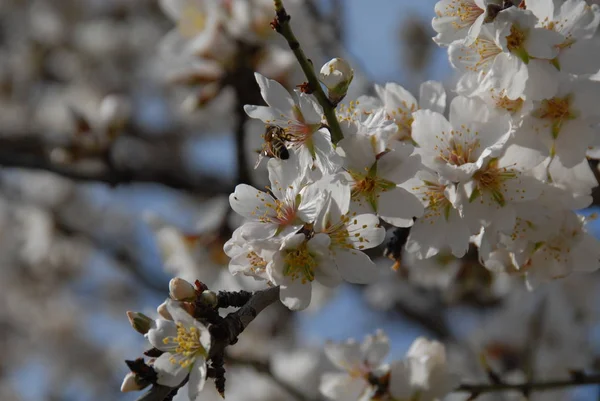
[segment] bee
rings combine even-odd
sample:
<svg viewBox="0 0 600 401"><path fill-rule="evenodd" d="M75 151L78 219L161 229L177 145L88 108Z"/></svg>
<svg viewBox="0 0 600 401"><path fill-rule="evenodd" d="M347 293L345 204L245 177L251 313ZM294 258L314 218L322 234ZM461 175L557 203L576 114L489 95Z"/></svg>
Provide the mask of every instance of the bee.
<svg viewBox="0 0 600 401"><path fill-rule="evenodd" d="M264 157L275 158L283 160L289 159L289 152L285 143L288 139L288 136L283 128L278 126L270 125L266 127L265 135L263 133L264 143L255 166L256 169Z"/></svg>

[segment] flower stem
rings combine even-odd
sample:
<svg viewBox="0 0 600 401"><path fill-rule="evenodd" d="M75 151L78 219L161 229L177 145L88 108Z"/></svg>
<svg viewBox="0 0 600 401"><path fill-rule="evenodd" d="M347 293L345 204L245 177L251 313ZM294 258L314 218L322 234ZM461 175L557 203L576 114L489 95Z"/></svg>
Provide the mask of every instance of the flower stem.
<svg viewBox="0 0 600 401"><path fill-rule="evenodd" d="M305 55L300 45L291 28L290 21L290 17L284 7L282 0L274 0L276 15L275 23L273 25L275 30L285 38L290 48L293 52L301 67L308 81L310 89L323 109L325 117L327 121L331 135L332 142L336 144L343 138L343 134L335 113L335 107L329 100L322 88L320 84L311 61Z"/></svg>

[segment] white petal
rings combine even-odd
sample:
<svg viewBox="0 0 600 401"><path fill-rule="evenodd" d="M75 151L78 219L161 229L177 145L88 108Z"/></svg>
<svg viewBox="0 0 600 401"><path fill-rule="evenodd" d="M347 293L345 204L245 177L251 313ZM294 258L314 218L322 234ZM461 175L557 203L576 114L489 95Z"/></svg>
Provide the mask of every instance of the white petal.
<svg viewBox="0 0 600 401"><path fill-rule="evenodd" d="M278 82L267 78L258 73L255 73L255 77L260 88L262 97L270 107L282 110L291 110L296 104L286 89Z"/></svg>
<svg viewBox="0 0 600 401"><path fill-rule="evenodd" d="M309 306L311 300L312 290L312 286L310 282L303 283L298 279L284 285L282 284L280 288L280 298L282 303L291 310L302 310Z"/></svg>
<svg viewBox="0 0 600 401"><path fill-rule="evenodd" d="M380 226L378 217L373 214L361 214L351 218L346 227L349 235L348 240L353 246L354 249L359 249L361 250L373 248L381 244L385 238L385 229Z"/></svg>
<svg viewBox="0 0 600 401"><path fill-rule="evenodd" d="M422 109L429 109L435 112L443 114L446 106L446 93L442 83L437 81L426 81L420 85L419 106Z"/></svg>
<svg viewBox="0 0 600 401"><path fill-rule="evenodd" d="M206 383L207 367L203 357L199 357L201 358L197 358L191 370L188 385L188 394L190 401L200 401L199 396L204 387L205 381Z"/></svg>
<svg viewBox="0 0 600 401"><path fill-rule="evenodd" d="M229 199L232 209L242 216L250 219L255 220L259 217L268 214L268 210L264 204L265 202L274 203L273 197L266 193L246 184L240 184L236 186L234 193L230 195Z"/></svg>
<svg viewBox="0 0 600 401"><path fill-rule="evenodd" d="M344 373L324 373L319 388L320 392L326 397L331 400L340 401L347 401L358 400L369 384L363 378L356 378Z"/></svg>
<svg viewBox="0 0 600 401"><path fill-rule="evenodd" d="M172 350L177 347L172 344L165 344L163 340L166 338L171 337L177 336L177 330L175 322L168 320L161 319L157 319L155 327L151 328L145 336L152 345L154 347L162 351L168 351Z"/></svg>
<svg viewBox="0 0 600 401"><path fill-rule="evenodd" d="M350 339L340 343L328 341L325 345L324 352L332 363L339 368L345 370L352 370L363 362L363 353L361 349L361 345L353 339Z"/></svg>
<svg viewBox="0 0 600 401"><path fill-rule="evenodd" d="M377 274L376 266L366 254L357 250L347 250L339 249L335 251L334 258L336 264L343 279L351 283L360 284L365 284L370 283L376 280Z"/></svg>
<svg viewBox="0 0 600 401"><path fill-rule="evenodd" d="M365 340L361 346L365 361L372 367L377 367L382 364L390 349L389 339L383 331L379 330L373 335L369 335Z"/></svg>
<svg viewBox="0 0 600 401"><path fill-rule="evenodd" d="M403 188L398 187L391 190L380 193L378 200L378 213L383 220L397 227L407 227L412 225L412 218L421 216L424 210L423 205L417 197Z"/></svg>
<svg viewBox="0 0 600 401"><path fill-rule="evenodd" d="M153 367L156 372L158 377L157 382L158 384L169 387L175 387L179 386L188 374L190 370L182 367L180 362L184 359L180 354L164 353L154 361ZM172 363L171 358L175 358Z"/></svg>

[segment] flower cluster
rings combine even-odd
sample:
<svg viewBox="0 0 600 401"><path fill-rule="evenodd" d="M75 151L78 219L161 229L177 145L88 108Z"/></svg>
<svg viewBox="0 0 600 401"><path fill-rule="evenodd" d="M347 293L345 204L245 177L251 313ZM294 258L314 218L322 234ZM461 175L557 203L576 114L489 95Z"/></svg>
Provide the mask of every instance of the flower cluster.
<svg viewBox="0 0 600 401"><path fill-rule="evenodd" d="M330 400L341 401L382 399L407 400L432 401L445 395L458 385L457 377L449 369L443 344L420 337L415 340L408 351L404 360L395 361L388 365L382 362L389 352L389 342L387 336L379 330L375 335L368 335L361 345L352 339L342 343L328 343L325 347L325 353L333 364L344 372L323 374L320 388L321 393Z"/></svg>
<svg viewBox="0 0 600 401"><path fill-rule="evenodd" d="M585 229L585 221L573 211L589 205L591 189L597 185L585 153L596 145L600 84L589 77L600 65L574 62L582 54L597 54L592 36L600 20L600 10L581 1L570 1L559 7L549 0L516 7L506 3L503 7L472 0L443 0L438 3L433 24L438 34L434 41L448 48L451 63L462 72L446 118L446 94L441 83L428 81L421 86L419 101L397 83L376 86L377 97L365 96L335 108L345 138L335 144L331 141L324 112L314 96L300 91L290 94L280 84L256 74L266 106L245 106L249 116L264 121L268 130L277 129L266 146L285 148L287 157L272 158L268 166L271 185L265 192L241 184L230 198L232 208L247 219L226 247L232 272L248 274L282 286L282 301L292 309L303 309L309 304L313 279L330 286L344 280L363 284L372 274L372 262L362 251L380 244L384 235L378 219L397 227L411 227L405 250L423 260L448 249L455 257L463 257L472 241L479 245L481 262L490 269L525 274L530 287L543 280L562 277L575 270L597 270L600 248ZM352 80L352 69L335 59L324 67L326 73L345 86Z"/></svg>

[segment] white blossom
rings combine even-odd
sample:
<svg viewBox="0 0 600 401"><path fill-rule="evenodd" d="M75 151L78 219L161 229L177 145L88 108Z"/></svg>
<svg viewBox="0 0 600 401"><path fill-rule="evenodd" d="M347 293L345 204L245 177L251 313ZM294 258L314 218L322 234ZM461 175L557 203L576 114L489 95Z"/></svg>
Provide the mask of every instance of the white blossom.
<svg viewBox="0 0 600 401"><path fill-rule="evenodd" d="M430 341L420 336L412 344L406 355L407 359L390 364L390 395L395 399L407 400L432 401L442 397L451 391L458 383L457 378L449 370L444 345L436 341Z"/></svg>
<svg viewBox="0 0 600 401"><path fill-rule="evenodd" d="M358 344L355 340L351 339L341 343L328 342L325 347L325 352L330 361L343 372L335 373L327 373L323 375L320 387L321 393L329 399L339 401L350 401L357 400L366 401L371 399L371 385L369 381L369 374L379 373L386 368L381 364L389 351L389 340L383 332L379 331L372 335L367 336L362 344Z"/></svg>
<svg viewBox="0 0 600 401"><path fill-rule="evenodd" d="M211 343L211 338L207 327L191 316L173 301L169 301L167 305L169 312L173 317L175 321L157 319L154 327L145 335L153 347L165 352L154 361L153 368L158 375L157 383L165 386L178 387L189 374L188 393L190 401L197 400L198 395L202 390L206 381L207 369L206 362Z"/></svg>

